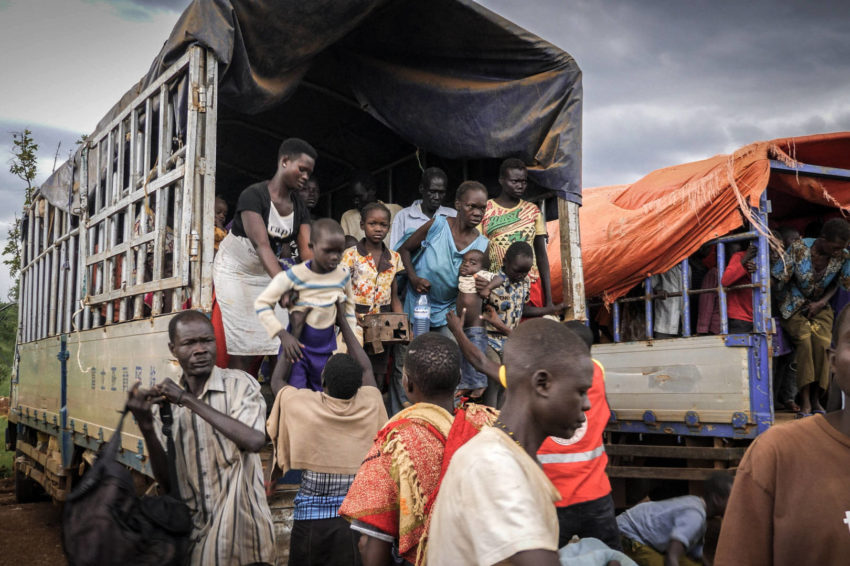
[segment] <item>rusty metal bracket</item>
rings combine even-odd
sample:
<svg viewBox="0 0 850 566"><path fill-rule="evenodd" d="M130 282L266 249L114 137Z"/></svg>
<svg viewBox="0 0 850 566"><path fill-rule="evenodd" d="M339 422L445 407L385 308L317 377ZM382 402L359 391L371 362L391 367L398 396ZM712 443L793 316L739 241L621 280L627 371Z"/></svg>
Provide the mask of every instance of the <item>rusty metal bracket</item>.
<svg viewBox="0 0 850 566"><path fill-rule="evenodd" d="M190 261L197 261L199 253L200 245L200 236L196 230L192 230L189 236L189 255Z"/></svg>
<svg viewBox="0 0 850 566"><path fill-rule="evenodd" d="M192 85L192 105L194 109L201 113L205 113L207 108L207 90L205 86L194 83Z"/></svg>

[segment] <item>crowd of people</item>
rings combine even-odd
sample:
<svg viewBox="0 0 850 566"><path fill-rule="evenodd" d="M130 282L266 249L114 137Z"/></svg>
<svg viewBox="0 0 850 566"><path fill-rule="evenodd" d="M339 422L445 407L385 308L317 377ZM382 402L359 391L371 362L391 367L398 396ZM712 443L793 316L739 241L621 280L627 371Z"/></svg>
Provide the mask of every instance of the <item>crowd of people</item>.
<svg viewBox="0 0 850 566"><path fill-rule="evenodd" d="M721 519L727 506L744 516L750 503L766 509L782 496L791 475L773 476L765 461L781 451L758 442L741 465L748 479L734 483L731 474L718 473L707 480L702 495L643 503L616 516L602 434L610 415L605 393L604 367L589 356L594 337L583 323L557 320L563 305L552 304L544 220L537 206L523 199L527 185L527 168L521 160L505 159L499 171L500 194L491 200L483 184L468 180L456 187L454 208L444 206L448 177L436 167L424 170L419 188L422 198L405 209L377 201L373 179L357 175L351 184L356 206L338 221L312 217L320 192L313 173L318 154L306 141L291 138L281 143L274 177L242 191L228 227L226 203L216 203L215 303L211 318L189 309L169 321L169 347L183 371L179 384L167 379L149 391L135 386L128 402L143 435L157 482L169 485L156 404L165 400L173 404L178 482L193 516L191 564L275 564L274 530L267 500L281 474L301 470L290 542L289 564L343 565L436 564L712 564L729 564L770 562L737 562L745 538L731 535ZM428 329L410 340L367 355L361 323L365 316L405 312L411 321L422 304L428 305ZM827 441L850 443L850 411L805 422ZM806 242L793 266L820 265L819 252L837 259L837 248ZM821 275L807 281L777 270L776 278L811 297L810 288L830 287ZM264 475L258 453L271 439L274 473ZM274 399L269 412L256 375L267 375ZM759 542L772 554L774 527L759 526ZM850 328L838 332L837 358L850 346ZM793 522L781 516L775 529L793 531ZM830 261L819 273L842 274ZM756 528L736 516L735 529ZM824 227L825 244L838 242ZM775 520L767 510L762 522ZM850 390L844 375L838 384Z"/></svg>

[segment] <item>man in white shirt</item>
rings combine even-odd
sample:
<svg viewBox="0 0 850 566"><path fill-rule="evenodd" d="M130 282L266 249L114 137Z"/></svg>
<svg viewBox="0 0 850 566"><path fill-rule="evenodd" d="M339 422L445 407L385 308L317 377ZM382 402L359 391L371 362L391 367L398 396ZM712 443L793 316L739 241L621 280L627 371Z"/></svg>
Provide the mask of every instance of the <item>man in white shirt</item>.
<svg viewBox="0 0 850 566"><path fill-rule="evenodd" d="M563 325L547 319L535 319L520 325L505 343L504 365L499 372L507 385L507 397L498 420L461 447L452 458L441 484L430 525L427 559L429 564L477 565L504 564L558 566L558 521L554 504L561 496L545 475L536 459L537 450L547 436L571 437L585 419L583 413L590 408L587 393L592 384L593 367L587 346L577 335Z"/></svg>
<svg viewBox="0 0 850 566"><path fill-rule="evenodd" d="M456 212L453 208L441 206L446 195L448 182L445 172L437 167L430 167L423 171L419 187L419 191L422 198L416 200L410 205L397 213L392 223L388 247L395 250L398 244L405 240L411 234L437 214L452 217L456 217Z"/></svg>

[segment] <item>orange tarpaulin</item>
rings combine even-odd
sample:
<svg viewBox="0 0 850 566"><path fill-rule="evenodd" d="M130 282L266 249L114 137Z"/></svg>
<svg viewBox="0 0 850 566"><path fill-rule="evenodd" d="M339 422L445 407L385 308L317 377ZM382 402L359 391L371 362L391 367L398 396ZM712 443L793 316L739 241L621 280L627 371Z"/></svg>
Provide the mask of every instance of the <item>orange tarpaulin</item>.
<svg viewBox="0 0 850 566"><path fill-rule="evenodd" d="M752 143L728 155L720 155L701 161L656 170L633 184L585 189L580 213L581 243L587 297L603 296L608 302L621 297L647 276L664 272L695 252L705 243L744 225L743 205L757 206L760 196L767 186L814 203L834 207L850 207L850 182L839 180L770 173L770 159L776 159L790 166L799 163L846 169L850 169L850 132L843 132ZM548 222L550 259L553 295L559 301L562 291L558 221Z"/></svg>

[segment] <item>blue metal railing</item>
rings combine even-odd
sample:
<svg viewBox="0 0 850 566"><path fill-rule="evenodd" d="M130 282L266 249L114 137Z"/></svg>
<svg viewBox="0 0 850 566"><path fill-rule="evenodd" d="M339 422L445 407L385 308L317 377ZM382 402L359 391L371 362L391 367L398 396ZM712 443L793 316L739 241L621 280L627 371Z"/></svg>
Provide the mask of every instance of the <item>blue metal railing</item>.
<svg viewBox="0 0 850 566"><path fill-rule="evenodd" d="M644 302L645 340L653 340L655 332L653 315L654 311L654 300L677 297L682 299L681 320L681 337L691 337L692 306L690 297L710 293L717 294L719 307L721 334L728 334L728 291L747 289L754 289L754 332L766 332L772 327L764 321L770 318L769 299L769 266L767 237L755 230L742 233L728 235L711 241L706 245L715 245L718 274L718 284L715 288L691 289L691 272L688 258L677 264L682 273L682 285L678 292L654 293L651 276L645 279L643 285L644 293L638 297L628 297L615 300L612 305L613 327L613 336L615 344L622 342L621 324L623 303ZM757 269L752 275L752 283L724 287L721 283L726 266L726 255L725 244L750 240L758 240ZM760 220L763 214L753 208L755 218ZM763 221L766 227L766 217Z"/></svg>

